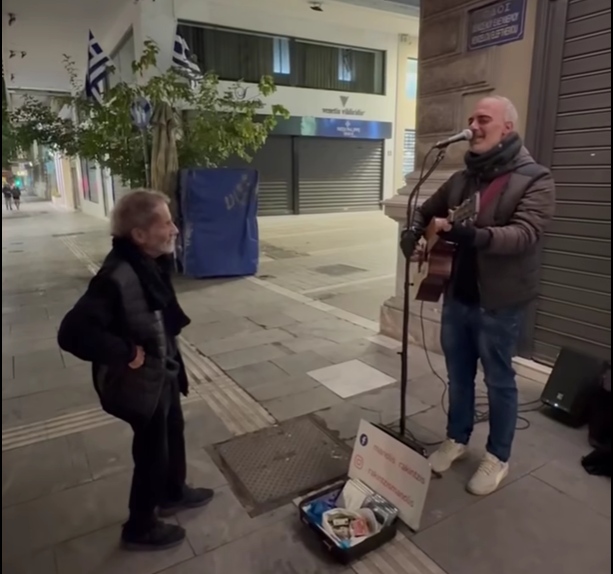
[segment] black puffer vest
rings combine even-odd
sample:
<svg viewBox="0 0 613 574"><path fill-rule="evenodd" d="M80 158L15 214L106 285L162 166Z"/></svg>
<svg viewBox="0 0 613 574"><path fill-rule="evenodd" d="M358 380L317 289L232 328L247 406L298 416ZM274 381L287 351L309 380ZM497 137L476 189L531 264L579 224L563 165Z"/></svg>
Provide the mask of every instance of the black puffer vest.
<svg viewBox="0 0 613 574"><path fill-rule="evenodd" d="M144 365L138 369L132 369L128 366L114 367L94 364L93 369L94 383L105 411L132 424L150 419L158 405L161 392L167 376L166 362L168 345L161 311L151 311L147 303L139 278L131 266L111 252L104 262L101 271L114 282L120 294L123 329L127 329L126 337L144 349L146 356ZM180 383L186 380L184 367L181 361Z"/></svg>

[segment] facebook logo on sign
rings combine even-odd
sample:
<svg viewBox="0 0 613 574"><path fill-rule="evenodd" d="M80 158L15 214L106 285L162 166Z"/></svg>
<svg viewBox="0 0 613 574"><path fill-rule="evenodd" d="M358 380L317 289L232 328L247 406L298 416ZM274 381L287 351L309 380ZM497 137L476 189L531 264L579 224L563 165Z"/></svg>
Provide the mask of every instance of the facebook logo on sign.
<svg viewBox="0 0 613 574"><path fill-rule="evenodd" d="M366 446L368 445L368 438L366 434L362 434L360 438L360 444L365 447Z"/></svg>

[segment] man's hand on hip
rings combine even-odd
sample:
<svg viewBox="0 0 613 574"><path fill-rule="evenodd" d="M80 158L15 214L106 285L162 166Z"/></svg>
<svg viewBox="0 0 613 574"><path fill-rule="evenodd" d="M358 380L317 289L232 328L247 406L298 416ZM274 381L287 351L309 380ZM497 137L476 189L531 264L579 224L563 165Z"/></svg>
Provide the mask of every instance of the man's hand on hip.
<svg viewBox="0 0 613 574"><path fill-rule="evenodd" d="M144 349L140 346L136 346L136 354L133 360L128 365L130 368L135 370L140 368L143 366L146 357Z"/></svg>

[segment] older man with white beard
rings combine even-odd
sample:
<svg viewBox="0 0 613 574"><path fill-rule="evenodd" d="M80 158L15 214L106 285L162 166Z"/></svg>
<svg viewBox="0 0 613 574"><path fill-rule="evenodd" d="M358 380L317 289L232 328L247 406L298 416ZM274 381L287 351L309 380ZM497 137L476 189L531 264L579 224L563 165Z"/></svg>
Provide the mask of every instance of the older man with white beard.
<svg viewBox="0 0 613 574"><path fill-rule="evenodd" d="M154 550L177 546L185 540L185 531L179 526L162 522L157 517L168 517L183 509L204 506L213 498L212 490L191 488L186 485L186 456L183 413L179 396L188 392L188 381L176 337L191 322L179 305L170 277L172 258L178 231L172 219L166 195L147 190L135 190L119 200L112 216L112 249L85 293L63 320L59 331L58 342L62 349L93 365L94 385L105 411L131 425L134 432L133 448L134 470L129 506L131 515L123 529L122 540L125 548L133 550Z"/></svg>

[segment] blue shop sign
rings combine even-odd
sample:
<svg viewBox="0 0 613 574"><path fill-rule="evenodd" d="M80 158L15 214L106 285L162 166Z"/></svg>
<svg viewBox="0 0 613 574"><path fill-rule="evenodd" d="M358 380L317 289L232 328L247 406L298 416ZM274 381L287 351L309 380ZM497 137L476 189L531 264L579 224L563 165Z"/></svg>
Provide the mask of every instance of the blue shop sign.
<svg viewBox="0 0 613 574"><path fill-rule="evenodd" d="M361 120L353 120L330 118L315 118L315 131L307 130L302 129L302 135L311 135L319 137L345 138L360 139L371 139L378 140L391 138L392 132L392 123ZM303 128L305 122L303 117Z"/></svg>
<svg viewBox="0 0 613 574"><path fill-rule="evenodd" d="M310 116L293 116L286 120L279 120L272 133L276 135L284 135L310 137L382 140L391 139L393 128L392 122L385 122L339 118L326 118Z"/></svg>
<svg viewBox="0 0 613 574"><path fill-rule="evenodd" d="M526 0L504 0L470 11L468 19L468 43L467 50L472 51L502 45L518 41L524 39L526 14Z"/></svg>

